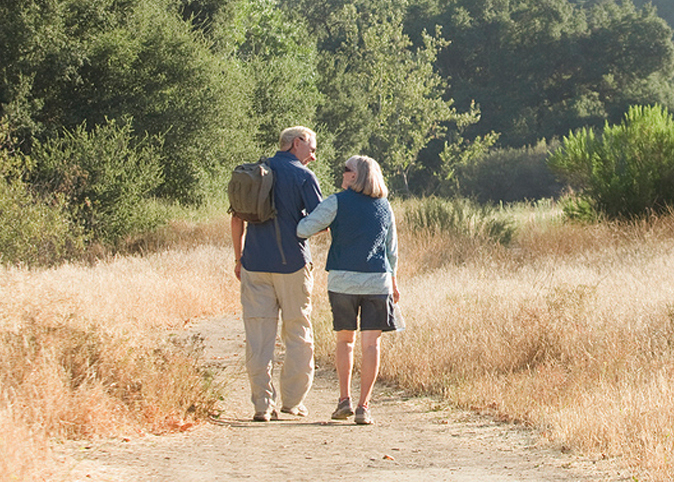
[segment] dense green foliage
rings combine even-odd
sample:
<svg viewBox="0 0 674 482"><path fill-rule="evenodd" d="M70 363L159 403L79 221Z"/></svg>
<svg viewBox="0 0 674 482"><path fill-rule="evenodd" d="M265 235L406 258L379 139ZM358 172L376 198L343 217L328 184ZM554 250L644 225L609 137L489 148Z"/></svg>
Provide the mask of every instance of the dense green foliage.
<svg viewBox="0 0 674 482"><path fill-rule="evenodd" d="M641 7L650 4L656 8L658 16L666 20L670 27L674 28L674 3L670 0L634 0L634 5ZM604 0L576 0L573 2L583 5L593 5Z"/></svg>
<svg viewBox="0 0 674 482"><path fill-rule="evenodd" d="M589 128L584 128L565 137L562 145L550 159L550 166L582 192L576 203L567 206L569 214L584 215L588 213L588 207L611 218L638 216L652 212L661 212L674 204L674 117L661 106L632 106L620 124L606 126L600 134Z"/></svg>
<svg viewBox="0 0 674 482"><path fill-rule="evenodd" d="M393 0L357 0L352 2L301 0L283 0L283 4L289 12L300 12L317 39L319 52L318 70L320 74L319 87L324 97L317 113L317 123L328 126L335 136L335 149L337 157L344 160L355 153L370 155L379 161L395 187L407 192L410 188L408 178L415 165L419 153L431 139L442 138L447 130L446 121L465 122L466 117L452 108L452 101L445 98L447 84L434 69L437 53L446 43L439 34L422 34L419 40L420 45L414 48L411 39L403 32L406 2Z"/></svg>
<svg viewBox="0 0 674 482"><path fill-rule="evenodd" d="M87 131L84 124L72 131L45 141L37 141L32 151L32 157L35 164L34 175L30 177L32 186L45 199L55 197L64 201L74 223L82 228L91 240L111 243L123 237L155 226L157 220L153 218L149 194L162 182L159 152L162 142L148 137L144 142L133 142L130 121L119 126L114 120Z"/></svg>
<svg viewBox="0 0 674 482"><path fill-rule="evenodd" d="M515 227L511 220L505 218L500 210L488 205L481 205L473 201L463 198L454 198L449 200L435 197L427 197L405 202L404 218L400 220L410 231L430 236L439 233L457 237L484 241L489 240L508 245L515 233Z"/></svg>
<svg viewBox="0 0 674 482"><path fill-rule="evenodd" d="M481 121L470 130L474 134L485 134L491 131L499 132L502 146L517 147L560 136L585 125L600 126L606 121L617 122L630 105L659 103L670 108L674 107L674 94L671 81L674 74L674 48L671 29L649 6L637 10L629 0L621 3L605 1L584 8L565 0L522 0L506 2L476 2L472 0L458 0L450 2L427 0L410 21L410 29L424 27L431 21L443 25L452 43L439 54L438 67L444 77L452 78L452 93L458 106L465 109L475 101L483 113Z"/></svg>
<svg viewBox="0 0 674 482"><path fill-rule="evenodd" d="M547 165L547 158L550 151L555 149L557 142L548 143L543 140L536 145L519 148L505 148L493 149L481 155L471 158L468 162L457 166L455 192L462 196L473 198L482 203L499 202L506 203L555 197L559 194L562 188Z"/></svg>
<svg viewBox="0 0 674 482"><path fill-rule="evenodd" d="M248 115L246 98L249 87L237 60L215 55L201 35L178 15L178 9L168 0L158 2L145 0L85 2L74 0L12 2L0 8L0 31L7 34L0 42L3 62L0 89L1 110L27 142L59 135L62 128L73 129L85 122L90 129L111 119L130 116L138 136L163 136L163 180L155 192L167 198L191 201L201 198L203 181L218 168L222 158L239 156L255 145L243 131L255 128Z"/></svg>
<svg viewBox="0 0 674 482"><path fill-rule="evenodd" d="M72 236L69 246L95 242L110 245L161 222L161 205L176 203L192 205L223 198L228 174L233 165L274 153L280 130L301 123L318 131L319 160L314 166L327 195L335 189L340 165L352 154L368 154L381 162L394 194L469 195L484 201L506 201L558 194L558 187L543 160L541 139L555 140L575 129L619 121L631 105L661 105L674 110L674 46L671 29L649 3L613 0L484 1L461 0L219 0L10 0L0 3L0 116L15 139L10 148L3 144L3 164L21 164L0 195L4 215L19 213L28 204L45 219L60 219ZM655 3L665 16L673 14L666 1ZM34 239L6 231L1 239ZM32 240L33 251L48 252Z"/></svg>
<svg viewBox="0 0 674 482"><path fill-rule="evenodd" d="M318 94L313 77L316 66L307 61L316 53L312 43L300 34L300 25L284 26L283 14L272 1L242 1L237 16L230 16L227 2L211 2L211 8L197 2L135 0L88 2L77 0L6 2L0 8L0 114L10 123L22 153L38 161L26 180L41 199L60 197L73 224L86 233L87 240L111 244L134 232L154 226L161 218L144 210L156 199L193 203L224 194L223 185L230 168L238 162L256 160L262 152L272 151L281 128L296 122L312 125ZM304 65L305 79L298 79L299 65Z"/></svg>
<svg viewBox="0 0 674 482"><path fill-rule="evenodd" d="M30 160L21 155L16 146L16 142L6 122L1 122L0 127L0 262L4 263L49 264L63 260L82 252L84 239L78 226L72 224L65 211L66 206L62 199L56 196L48 203L43 202L31 193L30 185L23 181L23 175L31 169Z"/></svg>

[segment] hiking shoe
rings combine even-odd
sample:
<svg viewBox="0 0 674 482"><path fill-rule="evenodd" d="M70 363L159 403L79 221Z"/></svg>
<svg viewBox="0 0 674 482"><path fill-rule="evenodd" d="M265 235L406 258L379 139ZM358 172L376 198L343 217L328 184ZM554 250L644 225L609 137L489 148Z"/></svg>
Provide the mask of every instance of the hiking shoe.
<svg viewBox="0 0 674 482"><path fill-rule="evenodd" d="M337 420L344 420L353 415L354 414L351 403L351 400L347 398L339 402L336 410L332 414L331 418Z"/></svg>
<svg viewBox="0 0 674 482"><path fill-rule="evenodd" d="M278 412L274 409L269 409L262 412L256 412L253 418L253 421L260 422L268 422L272 420L278 420Z"/></svg>
<svg viewBox="0 0 674 482"><path fill-rule="evenodd" d="M289 414L295 416L303 417L307 417L309 413L309 411L308 410L304 404L301 404L296 407L292 408L283 407L281 408L281 412Z"/></svg>
<svg viewBox="0 0 674 482"><path fill-rule="evenodd" d="M355 412L355 424L369 425L374 423L370 413L369 409L361 406L358 406Z"/></svg>

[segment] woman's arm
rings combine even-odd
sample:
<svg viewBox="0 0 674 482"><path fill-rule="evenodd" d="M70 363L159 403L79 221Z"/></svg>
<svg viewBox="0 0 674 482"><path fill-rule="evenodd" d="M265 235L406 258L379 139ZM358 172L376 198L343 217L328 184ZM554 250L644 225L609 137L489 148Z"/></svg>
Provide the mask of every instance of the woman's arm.
<svg viewBox="0 0 674 482"><path fill-rule="evenodd" d="M393 274L395 274L397 270L398 258L398 245L397 230L396 225L395 218L391 210L391 224L386 236L386 255L392 270Z"/></svg>
<svg viewBox="0 0 674 482"><path fill-rule="evenodd" d="M301 220L298 224L296 232L297 236L301 238L307 238L327 228L335 219L337 212L338 205L336 196L332 195L327 198L323 201L307 216Z"/></svg>
<svg viewBox="0 0 674 482"><path fill-rule="evenodd" d="M392 293L394 302L397 303L400 298L400 293L397 284L397 279L398 249L397 230L394 216L391 209L391 226L387 233L386 242L386 253L392 272Z"/></svg>
<svg viewBox="0 0 674 482"><path fill-rule="evenodd" d="M394 303L398 303L398 302L400 298L400 294L399 290L397 286L396 275L394 275L396 274L392 275L392 294Z"/></svg>

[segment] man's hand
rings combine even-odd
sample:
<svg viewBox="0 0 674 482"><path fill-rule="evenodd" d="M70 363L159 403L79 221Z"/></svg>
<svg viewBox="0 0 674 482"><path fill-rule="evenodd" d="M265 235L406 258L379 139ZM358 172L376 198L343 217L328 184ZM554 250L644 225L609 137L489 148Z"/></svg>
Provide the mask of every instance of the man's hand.
<svg viewBox="0 0 674 482"><path fill-rule="evenodd" d="M234 272L236 277L240 282L241 278L241 260L243 244L243 240L245 225L243 220L235 216L231 216L231 233L235 259L235 265Z"/></svg>

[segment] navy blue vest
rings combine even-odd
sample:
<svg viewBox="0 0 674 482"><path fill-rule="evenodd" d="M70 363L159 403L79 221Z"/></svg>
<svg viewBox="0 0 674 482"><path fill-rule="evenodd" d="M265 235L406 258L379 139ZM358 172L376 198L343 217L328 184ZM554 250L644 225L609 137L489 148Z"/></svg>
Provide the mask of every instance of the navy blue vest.
<svg viewBox="0 0 674 482"><path fill-rule="evenodd" d="M326 270L339 270L359 272L387 272L392 271L386 254L386 239L392 220L389 202L385 197L377 199L348 189L337 194L338 206L337 214L330 227L332 238L331 246L327 257Z"/></svg>

